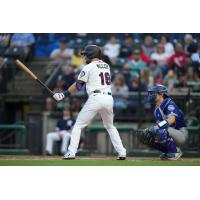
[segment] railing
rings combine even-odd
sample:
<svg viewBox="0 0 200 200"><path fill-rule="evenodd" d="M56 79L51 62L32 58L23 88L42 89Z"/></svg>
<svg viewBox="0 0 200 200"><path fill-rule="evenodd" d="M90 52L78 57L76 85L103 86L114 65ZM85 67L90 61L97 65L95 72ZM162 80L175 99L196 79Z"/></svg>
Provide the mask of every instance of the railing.
<svg viewBox="0 0 200 200"><path fill-rule="evenodd" d="M23 150L27 148L27 129L24 125L12 124L7 124L5 125L0 125L0 152L8 150L12 150L16 152L17 153L21 150Z"/></svg>
<svg viewBox="0 0 200 200"><path fill-rule="evenodd" d="M96 153L111 154L116 153L114 150L113 145L112 145L108 134L103 125L98 124L94 124L85 129L85 139L86 143L85 147L89 154L92 153ZM119 132L124 145L127 151L127 154L131 156L155 156L159 154L159 152L149 148L147 146L140 143L136 135L136 132L137 128L136 124L132 124L128 123L130 124L116 124L116 128L117 128ZM200 157L200 124L198 123L197 125L193 126L189 126L187 127L189 134L188 140L187 140L185 144L181 146L182 150L184 151L184 155L190 157ZM146 124L147 126L150 124Z"/></svg>
<svg viewBox="0 0 200 200"><path fill-rule="evenodd" d="M80 155L103 154L112 155L116 153L114 149L108 134L101 121L97 120L93 120L93 123L87 127L82 131L82 135L84 143L82 151L79 151ZM117 122L114 123L119 133L122 140L123 144L127 150L127 154L130 156L158 156L159 152L151 149L144 145L140 143L136 135L136 131L139 127L139 123L130 121L125 123ZM200 157L200 124L197 118L193 117L186 118L186 122L189 134L189 138L185 144L181 146L182 150L184 151L184 155L189 157ZM43 134L38 137L39 139L37 143L35 143L34 147L39 147L38 143L42 143L43 149L44 151L46 140L46 134L54 130L55 126L58 116L51 115L47 113L43 113L42 119L43 123ZM142 122L142 128L146 128L152 126L154 122ZM33 131L33 135L35 138L35 133L39 134L39 129L36 130L32 129L30 130ZM32 143L35 139L30 139ZM38 123L33 126L36 127ZM38 120L38 116L36 116ZM36 120L33 121L36 122Z"/></svg>
<svg viewBox="0 0 200 200"><path fill-rule="evenodd" d="M61 70L61 66L63 65L59 65L56 67L55 68L52 72L50 76L48 78L45 83L45 85L51 88L53 88L53 86L54 86L57 79L57 77Z"/></svg>

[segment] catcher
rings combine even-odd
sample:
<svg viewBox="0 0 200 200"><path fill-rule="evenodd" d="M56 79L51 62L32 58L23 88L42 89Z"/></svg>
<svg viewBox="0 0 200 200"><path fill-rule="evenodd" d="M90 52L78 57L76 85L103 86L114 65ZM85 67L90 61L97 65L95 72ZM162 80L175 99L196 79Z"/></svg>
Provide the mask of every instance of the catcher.
<svg viewBox="0 0 200 200"><path fill-rule="evenodd" d="M180 145L184 143L187 139L188 135L188 131L187 131L183 113L174 102L170 98L166 87L162 85L156 85L148 90L148 100L151 104L155 105L154 112L154 116L156 120L156 124L150 128L145 129L137 131L137 135L138 135L141 142L147 145L152 148L156 149L164 153L160 154L160 159L177 160L181 157L183 153L180 148Z"/></svg>

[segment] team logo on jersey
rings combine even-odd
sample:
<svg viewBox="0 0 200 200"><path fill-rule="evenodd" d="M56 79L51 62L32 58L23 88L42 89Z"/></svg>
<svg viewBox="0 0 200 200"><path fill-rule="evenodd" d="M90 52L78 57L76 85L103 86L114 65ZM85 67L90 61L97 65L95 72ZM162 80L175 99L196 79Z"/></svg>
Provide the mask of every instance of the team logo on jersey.
<svg viewBox="0 0 200 200"><path fill-rule="evenodd" d="M72 120L68 120L67 123L68 126L71 126L73 122Z"/></svg>
<svg viewBox="0 0 200 200"><path fill-rule="evenodd" d="M81 71L80 76L81 79L84 75L85 77L85 72L83 71Z"/></svg>
<svg viewBox="0 0 200 200"><path fill-rule="evenodd" d="M169 112L170 111L176 110L175 109L174 105L169 105L168 108Z"/></svg>

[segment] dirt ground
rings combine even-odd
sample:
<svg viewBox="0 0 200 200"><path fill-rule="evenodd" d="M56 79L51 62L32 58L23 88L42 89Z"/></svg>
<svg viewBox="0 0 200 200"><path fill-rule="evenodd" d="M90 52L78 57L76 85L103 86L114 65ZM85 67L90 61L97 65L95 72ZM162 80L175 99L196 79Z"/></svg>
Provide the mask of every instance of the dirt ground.
<svg viewBox="0 0 200 200"><path fill-rule="evenodd" d="M0 155L0 161L11 160L61 160L62 158L62 156L11 156L13 155L9 156ZM155 161L160 161L160 159L156 157L127 157L127 160L130 161L136 162L145 161L149 162L150 161L154 162ZM80 160L115 160L115 157L99 156L92 156L90 157L78 157L75 159ZM200 162L200 158L182 158L178 160L180 161L178 162Z"/></svg>

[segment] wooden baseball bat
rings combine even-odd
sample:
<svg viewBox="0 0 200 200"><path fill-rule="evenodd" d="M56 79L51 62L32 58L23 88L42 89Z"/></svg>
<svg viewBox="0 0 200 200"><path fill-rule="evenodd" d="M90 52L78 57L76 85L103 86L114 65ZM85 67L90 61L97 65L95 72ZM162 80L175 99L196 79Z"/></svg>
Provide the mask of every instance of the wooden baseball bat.
<svg viewBox="0 0 200 200"><path fill-rule="evenodd" d="M53 96L54 95L53 91L50 90L43 82L39 80L35 74L30 70L29 70L27 66L26 68L26 64L25 66L21 61L17 59L16 62L17 65L27 74L34 80L36 81L41 85Z"/></svg>

